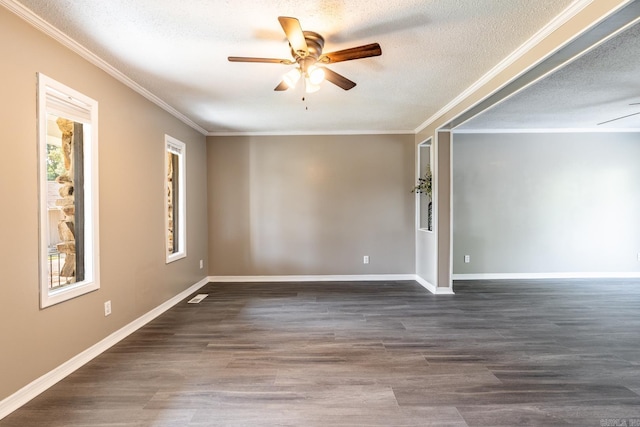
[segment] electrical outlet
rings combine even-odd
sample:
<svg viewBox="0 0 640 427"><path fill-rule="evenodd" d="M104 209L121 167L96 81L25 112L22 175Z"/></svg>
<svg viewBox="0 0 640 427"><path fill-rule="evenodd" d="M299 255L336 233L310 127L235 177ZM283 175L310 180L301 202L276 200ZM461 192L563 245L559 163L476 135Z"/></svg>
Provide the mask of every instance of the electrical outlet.
<svg viewBox="0 0 640 427"><path fill-rule="evenodd" d="M366 254L363 258L363 264L369 264L369 256L366 256Z"/></svg>
<svg viewBox="0 0 640 427"><path fill-rule="evenodd" d="M470 255L465 255L464 258L464 263L470 263Z"/></svg>
<svg viewBox="0 0 640 427"><path fill-rule="evenodd" d="M200 260L199 263L200 270L201 269L203 268L203 260Z"/></svg>
<svg viewBox="0 0 640 427"><path fill-rule="evenodd" d="M110 315L112 310L111 305L111 301L109 300L104 303L104 314L105 316L109 316Z"/></svg>

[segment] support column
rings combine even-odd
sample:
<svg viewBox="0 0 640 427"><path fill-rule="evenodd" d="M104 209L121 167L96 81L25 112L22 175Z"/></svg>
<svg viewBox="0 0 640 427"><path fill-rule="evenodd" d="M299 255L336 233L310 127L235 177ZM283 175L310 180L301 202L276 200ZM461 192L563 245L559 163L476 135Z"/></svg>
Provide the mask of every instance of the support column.
<svg viewBox="0 0 640 427"><path fill-rule="evenodd" d="M436 183L438 189L437 216L437 286L439 288L452 288L452 223L451 219L452 207L451 200L452 202L451 170L452 136L450 131L437 131L437 151L438 172Z"/></svg>

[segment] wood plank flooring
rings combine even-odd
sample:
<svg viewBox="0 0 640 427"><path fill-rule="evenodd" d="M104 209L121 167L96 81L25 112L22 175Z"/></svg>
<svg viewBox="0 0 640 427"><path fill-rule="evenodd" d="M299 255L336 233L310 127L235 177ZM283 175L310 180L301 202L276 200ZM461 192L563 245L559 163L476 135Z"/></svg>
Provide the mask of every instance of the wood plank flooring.
<svg viewBox="0 0 640 427"><path fill-rule="evenodd" d="M640 425L640 280L592 281L566 280L562 281L456 282L456 296L432 295L414 282L231 283L209 284L198 292L210 294L201 304L188 304L184 301L0 422L0 426L465 426L565 426Z"/></svg>

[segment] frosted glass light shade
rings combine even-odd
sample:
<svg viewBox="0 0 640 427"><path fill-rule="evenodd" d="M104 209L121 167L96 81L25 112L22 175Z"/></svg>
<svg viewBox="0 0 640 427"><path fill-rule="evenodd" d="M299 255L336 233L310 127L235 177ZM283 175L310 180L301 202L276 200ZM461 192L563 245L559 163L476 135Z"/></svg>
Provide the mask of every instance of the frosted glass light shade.
<svg viewBox="0 0 640 427"><path fill-rule="evenodd" d="M324 69L316 66L309 67L308 74L310 82L314 85L318 85L323 82L325 78L325 74Z"/></svg>
<svg viewBox="0 0 640 427"><path fill-rule="evenodd" d="M288 72L283 76L283 80L288 87L291 88L295 88L296 85L301 76L300 69L298 68L294 68Z"/></svg>
<svg viewBox="0 0 640 427"><path fill-rule="evenodd" d="M320 85L318 84L314 84L308 76L306 79L305 77L305 89L306 93L311 93L316 92L320 89Z"/></svg>

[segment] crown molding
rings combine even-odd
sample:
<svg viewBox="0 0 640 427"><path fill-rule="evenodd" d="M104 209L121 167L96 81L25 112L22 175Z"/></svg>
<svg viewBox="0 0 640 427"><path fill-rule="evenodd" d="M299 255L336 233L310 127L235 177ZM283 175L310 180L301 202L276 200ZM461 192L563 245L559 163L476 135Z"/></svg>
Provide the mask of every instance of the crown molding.
<svg viewBox="0 0 640 427"><path fill-rule="evenodd" d="M560 14L543 27L514 51L506 57L479 79L420 125L413 132L417 134L432 124L439 118L445 114L481 88L522 57L528 52L550 35L574 17L586 7L591 4L594 0L576 0ZM510 81L514 80L542 61L553 55L554 51L549 54L515 76ZM628 0L615 9L611 11L610 14L614 13L632 0ZM570 42L572 39L564 42L563 46Z"/></svg>
<svg viewBox="0 0 640 427"><path fill-rule="evenodd" d="M451 131L455 134L516 134L539 133L549 134L558 133L640 133L640 128L533 128L511 129L500 128L494 129L463 129L457 128Z"/></svg>
<svg viewBox="0 0 640 427"><path fill-rule="evenodd" d="M276 131L254 132L218 132L214 131L206 133L206 136L218 137L227 136L324 136L355 135L400 135L404 134L413 135L415 134L413 130L338 130L334 131Z"/></svg>
<svg viewBox="0 0 640 427"><path fill-rule="evenodd" d="M178 119L203 135L207 135L207 131L192 120L164 101L134 81L123 73L70 37L47 22L30 10L15 0L0 0L0 4L13 13L40 31L49 36L86 60L104 71L111 76Z"/></svg>

